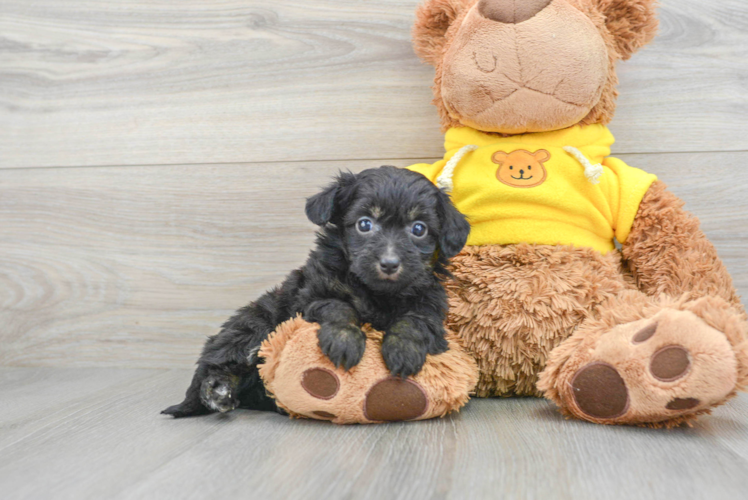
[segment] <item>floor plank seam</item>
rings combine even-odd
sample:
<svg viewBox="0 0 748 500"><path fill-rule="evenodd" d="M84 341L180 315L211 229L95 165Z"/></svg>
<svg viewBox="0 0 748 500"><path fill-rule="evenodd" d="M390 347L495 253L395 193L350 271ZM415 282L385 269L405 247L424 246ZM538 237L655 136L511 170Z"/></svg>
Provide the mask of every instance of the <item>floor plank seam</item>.
<svg viewBox="0 0 748 500"><path fill-rule="evenodd" d="M152 164L148 163L138 164L113 164L79 165L34 166L14 167L0 166L0 171L14 171L56 169L83 169L106 168L128 168L161 167L219 166L262 165L295 164L320 163L372 162L403 161L419 161L428 163L439 161L443 157L430 157L416 156L414 157L385 158L315 159L256 161L219 162L213 163L208 162L200 163L162 163ZM726 149L724 150L682 151L630 152L613 151L610 156L633 155L682 155L691 154L748 153L748 150L738 149Z"/></svg>

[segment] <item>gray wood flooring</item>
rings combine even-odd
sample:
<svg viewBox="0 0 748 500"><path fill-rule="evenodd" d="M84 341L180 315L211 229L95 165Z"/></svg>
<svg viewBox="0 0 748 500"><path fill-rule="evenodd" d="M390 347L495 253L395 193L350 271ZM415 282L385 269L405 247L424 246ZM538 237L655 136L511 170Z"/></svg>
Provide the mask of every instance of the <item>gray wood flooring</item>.
<svg viewBox="0 0 748 500"><path fill-rule="evenodd" d="M422 423L340 427L250 411L174 422L157 412L181 397L202 342L234 310L276 283L305 259L315 229L303 217L303 201L339 170L432 161L441 156L442 140L431 98L432 69L418 61L410 47L410 29L417 0L0 0L0 498L384 498L748 498L748 397L743 395L688 428L665 431L597 426L562 419L546 401L533 399L474 400L459 415ZM743 296L748 292L748 196L748 3L744 0L661 0L661 33L655 43L619 67L621 97L612 129L617 138L614 155L657 175L685 200L717 247Z"/></svg>
<svg viewBox="0 0 748 500"><path fill-rule="evenodd" d="M531 398L474 400L459 414L431 421L368 426L336 426L327 422L293 421L276 414L247 411L177 421L157 414L166 401L176 401L192 374L186 370L75 368L0 368L0 397L5 403L0 410L0 479L4 499L33 498L199 499L204 498L321 498L407 499L422 498L540 498L581 499L744 498L748 485L746 461L748 457L748 396L742 396L690 428L661 431L637 428L601 426L563 419L547 401Z"/></svg>

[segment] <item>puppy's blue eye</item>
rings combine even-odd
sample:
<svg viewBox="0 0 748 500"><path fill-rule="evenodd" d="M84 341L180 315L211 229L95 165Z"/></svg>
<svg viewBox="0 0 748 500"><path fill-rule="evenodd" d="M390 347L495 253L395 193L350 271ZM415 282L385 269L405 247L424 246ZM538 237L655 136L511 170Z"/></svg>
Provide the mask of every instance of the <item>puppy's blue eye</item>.
<svg viewBox="0 0 748 500"><path fill-rule="evenodd" d="M367 218L362 218L357 221L357 222L356 226L359 232L364 233L371 231L373 227L373 224L371 220Z"/></svg>
<svg viewBox="0 0 748 500"><path fill-rule="evenodd" d="M417 222L412 225L411 229L411 233L415 236L419 238L424 237L427 233L427 227L424 223L420 222Z"/></svg>

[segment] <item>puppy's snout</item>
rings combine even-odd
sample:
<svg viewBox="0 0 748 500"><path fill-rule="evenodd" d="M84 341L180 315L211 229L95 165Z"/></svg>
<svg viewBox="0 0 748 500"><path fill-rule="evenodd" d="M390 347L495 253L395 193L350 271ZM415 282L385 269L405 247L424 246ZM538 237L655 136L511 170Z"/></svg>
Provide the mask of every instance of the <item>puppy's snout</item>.
<svg viewBox="0 0 748 500"><path fill-rule="evenodd" d="M392 275L398 272L400 268L401 263L399 257L390 254L385 256L380 259L379 265L380 269L383 273L388 275Z"/></svg>

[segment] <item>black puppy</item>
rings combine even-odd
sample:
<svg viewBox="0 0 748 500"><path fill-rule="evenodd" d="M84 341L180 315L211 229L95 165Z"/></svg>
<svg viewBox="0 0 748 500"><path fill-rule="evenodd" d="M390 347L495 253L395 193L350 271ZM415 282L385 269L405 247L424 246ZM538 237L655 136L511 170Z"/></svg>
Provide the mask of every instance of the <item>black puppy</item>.
<svg viewBox="0 0 748 500"><path fill-rule="evenodd" d="M359 327L366 322L384 333L382 354L387 367L394 376L406 377L420 371L427 354L438 354L448 350L443 324L447 308L446 294L440 281L450 275L444 267L465 245L470 227L464 216L454 208L448 196L420 174L393 167L381 167L356 174L342 173L326 190L306 200L306 214L313 223L321 226L315 247L303 268L293 271L282 284L239 311L224 324L221 332L207 340L191 384L182 403L165 409L162 413L180 417L229 411L237 407L264 410L277 409L272 399L267 396L257 369L259 345L278 325L300 312L307 321L320 323L318 338L321 350L335 365L350 369L361 360L365 347L365 336Z"/></svg>

